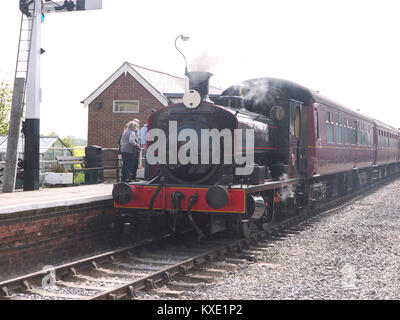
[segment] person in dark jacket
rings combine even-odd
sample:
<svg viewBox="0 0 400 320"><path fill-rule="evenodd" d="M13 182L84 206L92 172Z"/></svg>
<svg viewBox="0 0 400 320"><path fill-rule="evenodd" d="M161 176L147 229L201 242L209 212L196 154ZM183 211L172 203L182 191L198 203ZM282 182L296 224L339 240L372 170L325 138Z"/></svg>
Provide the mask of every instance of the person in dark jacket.
<svg viewBox="0 0 400 320"><path fill-rule="evenodd" d="M127 129L125 129L121 137L120 143L121 145L121 151L123 163L122 170L122 182L129 182L131 173L134 177L136 180L136 172L133 172L135 165L137 161L137 154L139 151L140 141L136 132L138 129L138 124L132 121L128 125ZM137 169L137 163L136 165L136 171Z"/></svg>

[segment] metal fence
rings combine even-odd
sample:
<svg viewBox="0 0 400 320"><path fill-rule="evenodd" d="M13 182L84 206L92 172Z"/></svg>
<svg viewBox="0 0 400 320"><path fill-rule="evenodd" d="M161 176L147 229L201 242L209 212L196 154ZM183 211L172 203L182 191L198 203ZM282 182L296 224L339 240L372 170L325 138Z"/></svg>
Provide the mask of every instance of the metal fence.
<svg viewBox="0 0 400 320"><path fill-rule="evenodd" d="M117 182L121 181L122 158L120 154L118 154L118 148L103 148L101 154L102 158L103 176L104 181L108 183ZM44 187L45 173L48 172L54 172L57 166L59 168L57 157L60 153L54 151L58 150L63 151L68 150L70 154L74 154L78 156L85 156L85 147L77 147L73 148L54 148L53 153L53 159L49 159L49 156L45 157L41 155L40 165L39 182L41 187ZM137 178L144 178L144 167L145 159L144 152L142 151L139 158L139 168L137 174ZM17 172L16 185L16 189L21 189L23 186L23 169L19 168ZM3 169L5 165L5 161L0 161L0 192L1 190L3 175ZM78 165L62 165L63 169L71 173ZM78 177L79 182L74 180L74 184L78 184L85 177ZM23 154L18 154L19 159L23 157ZM76 150L80 150L77 153Z"/></svg>

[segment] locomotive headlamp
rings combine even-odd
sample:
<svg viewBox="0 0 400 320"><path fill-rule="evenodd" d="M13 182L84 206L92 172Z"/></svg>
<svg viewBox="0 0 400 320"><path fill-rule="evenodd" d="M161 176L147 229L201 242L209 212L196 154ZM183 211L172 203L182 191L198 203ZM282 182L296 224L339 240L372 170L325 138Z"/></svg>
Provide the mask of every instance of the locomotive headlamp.
<svg viewBox="0 0 400 320"><path fill-rule="evenodd" d="M215 209L220 209L224 207L228 202L228 194L226 190L221 186L215 185L210 187L206 194L206 200L208 205Z"/></svg>
<svg viewBox="0 0 400 320"><path fill-rule="evenodd" d="M113 188L112 195L113 199L119 204L121 205L125 205L129 203L132 199L134 194L133 189L126 183L116 183Z"/></svg>

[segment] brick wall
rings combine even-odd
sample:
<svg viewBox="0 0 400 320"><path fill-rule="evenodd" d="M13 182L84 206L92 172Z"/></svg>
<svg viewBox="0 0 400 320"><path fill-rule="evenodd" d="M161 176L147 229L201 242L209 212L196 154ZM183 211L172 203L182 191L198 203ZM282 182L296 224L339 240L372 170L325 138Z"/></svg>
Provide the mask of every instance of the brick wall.
<svg viewBox="0 0 400 320"><path fill-rule="evenodd" d="M119 240L115 227L115 212L111 200L99 202L54 208L35 210L24 212L0 215L0 281L19 275L40 270L46 265L57 265L62 263L109 249L118 244Z"/></svg>
<svg viewBox="0 0 400 320"><path fill-rule="evenodd" d="M118 147L118 139L126 123L136 118L140 120L141 126L146 123L152 109L158 109L162 108L162 104L138 82L128 73L122 75L116 80L91 103L88 108L88 145L97 145L106 148L114 148ZM113 113L113 100L139 100L139 113ZM95 107L96 102L102 102L100 110Z"/></svg>

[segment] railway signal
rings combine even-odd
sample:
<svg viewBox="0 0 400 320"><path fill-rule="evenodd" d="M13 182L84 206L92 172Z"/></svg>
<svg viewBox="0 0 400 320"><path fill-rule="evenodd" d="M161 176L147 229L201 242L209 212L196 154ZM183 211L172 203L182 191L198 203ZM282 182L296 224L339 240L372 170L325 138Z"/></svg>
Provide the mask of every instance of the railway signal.
<svg viewBox="0 0 400 320"><path fill-rule="evenodd" d="M53 1L45 0L45 3L41 0L20 0L19 6L22 13L30 19L31 41L28 62L29 60L26 81L26 119L23 127L25 136L24 165L24 191L39 189L39 161L40 147L39 143L40 131L40 103L41 99L40 76L40 56L43 51L40 46L41 38L41 24L44 19L44 14L59 12L65 12L102 9L102 0L77 0Z"/></svg>

